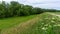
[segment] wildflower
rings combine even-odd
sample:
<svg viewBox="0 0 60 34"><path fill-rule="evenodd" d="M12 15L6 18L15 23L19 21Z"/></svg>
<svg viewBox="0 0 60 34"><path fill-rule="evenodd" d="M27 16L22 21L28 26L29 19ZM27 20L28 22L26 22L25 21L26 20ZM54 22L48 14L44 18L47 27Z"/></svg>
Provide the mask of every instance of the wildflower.
<svg viewBox="0 0 60 34"><path fill-rule="evenodd" d="M43 27L42 30L47 30L47 28L45 27Z"/></svg>
<svg viewBox="0 0 60 34"><path fill-rule="evenodd" d="M60 26L60 24L56 24L58 25L53 25L56 26Z"/></svg>
<svg viewBox="0 0 60 34"><path fill-rule="evenodd" d="M54 19L56 18L51 18Z"/></svg>

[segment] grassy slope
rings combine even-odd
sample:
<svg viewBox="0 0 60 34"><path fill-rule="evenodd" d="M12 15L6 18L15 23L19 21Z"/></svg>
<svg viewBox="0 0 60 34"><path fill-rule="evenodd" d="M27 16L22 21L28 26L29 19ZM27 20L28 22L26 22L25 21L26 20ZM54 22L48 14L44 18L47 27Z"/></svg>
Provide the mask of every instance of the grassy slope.
<svg viewBox="0 0 60 34"><path fill-rule="evenodd" d="M26 31L29 31L29 34L60 34L60 18L56 16L50 15L50 14L42 14L42 15L40 15L40 20ZM26 34L25 32L24 33ZM30 31L29 30L30 30Z"/></svg>
<svg viewBox="0 0 60 34"><path fill-rule="evenodd" d="M9 28L8 31L6 32L5 33L9 33L9 34L60 34L60 18L57 16L46 13L41 14L40 16L38 16L39 19L38 20L36 20L36 22L32 25L29 23L30 25L27 24L26 22L25 25L22 25L22 26L18 27L18 29L15 29L14 31L12 31L14 29L10 30ZM34 19L33 21L35 21ZM33 23L32 21L31 21ZM10 31L9 30L10 30ZM16 30L17 30L17 31ZM8 31L9 31L9 32ZM16 32L15 32L16 31ZM3 32L4 33L4 32ZM15 33L14 32L15 32Z"/></svg>
<svg viewBox="0 0 60 34"><path fill-rule="evenodd" d="M2 33L3 34L26 34L24 33L23 32L28 29L34 24L36 23L34 22L37 22L39 18L38 19L39 15L38 15L32 19L29 20L25 22L21 23L15 27L10 28L6 30L3 30ZM20 33L20 32L21 32L22 33Z"/></svg>
<svg viewBox="0 0 60 34"><path fill-rule="evenodd" d="M3 29L12 27L17 25L22 22L26 21L35 17L37 15L31 15L31 16L19 17L14 17L2 19L0 19L0 29Z"/></svg>
<svg viewBox="0 0 60 34"><path fill-rule="evenodd" d="M45 13L43 14L41 14L39 19L38 22L37 22L27 29L25 29L25 31L19 33L22 34L60 34L60 18L58 16L52 15Z"/></svg>

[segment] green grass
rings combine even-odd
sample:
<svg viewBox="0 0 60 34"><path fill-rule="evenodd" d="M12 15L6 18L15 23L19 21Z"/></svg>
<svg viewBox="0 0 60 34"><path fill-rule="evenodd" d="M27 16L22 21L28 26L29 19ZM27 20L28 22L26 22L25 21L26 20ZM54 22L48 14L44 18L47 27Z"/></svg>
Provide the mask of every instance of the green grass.
<svg viewBox="0 0 60 34"><path fill-rule="evenodd" d="M60 18L58 16L52 15L51 14L48 14L48 12L47 13L43 13L43 14L38 15L38 17L39 19L33 25L29 24L27 25L27 23L25 22L27 26L24 27L21 26L22 28L18 29L17 32L16 32L16 30L13 30L12 32L11 31L9 31L10 29L8 31L10 32L8 32L6 31L8 33L10 34L11 33L11 34L14 34L14 32L16 32L15 34L18 33L18 34L60 34ZM32 17L35 17L35 16L33 16L31 17L30 15L29 17L25 17L23 18L23 17L20 20L22 20L21 23L22 21L25 21L26 20L27 22L28 18L31 19ZM20 17L19 18L16 18L16 17L15 18L9 18L9 19L7 19L8 21L7 22L9 22L10 19L13 19L14 21L13 22L16 22L15 19L18 19L19 20ZM11 23L12 21L10 21L10 24L13 24ZM16 23L14 25L16 25ZM21 22L18 23L18 24ZM25 18L27 18L25 19ZM5 19L6 20L6 19ZM34 21L34 20L33 20ZM33 23L33 22L32 23Z"/></svg>
<svg viewBox="0 0 60 34"><path fill-rule="evenodd" d="M37 22L26 30L22 32L19 33L22 34L60 34L60 18L58 16L54 16L46 13L42 14L41 14L39 19L38 22Z"/></svg>
<svg viewBox="0 0 60 34"><path fill-rule="evenodd" d="M8 18L0 19L0 29L5 29L16 26L17 25L21 23L22 22L27 21L35 17L36 17L36 15L32 15L30 16L26 16L22 17L24 16L20 17L14 17Z"/></svg>

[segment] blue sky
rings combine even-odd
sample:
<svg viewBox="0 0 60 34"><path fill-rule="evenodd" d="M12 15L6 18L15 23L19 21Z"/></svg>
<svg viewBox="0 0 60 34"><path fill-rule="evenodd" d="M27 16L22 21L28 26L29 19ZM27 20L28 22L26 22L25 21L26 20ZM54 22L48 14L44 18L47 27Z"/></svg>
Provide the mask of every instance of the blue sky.
<svg viewBox="0 0 60 34"><path fill-rule="evenodd" d="M17 1L21 3L26 5L30 5L34 7L37 7L49 9L60 9L60 0L14 0L13 1ZM9 2L13 0L4 0L4 1ZM2 0L0 0L0 1L1 1Z"/></svg>

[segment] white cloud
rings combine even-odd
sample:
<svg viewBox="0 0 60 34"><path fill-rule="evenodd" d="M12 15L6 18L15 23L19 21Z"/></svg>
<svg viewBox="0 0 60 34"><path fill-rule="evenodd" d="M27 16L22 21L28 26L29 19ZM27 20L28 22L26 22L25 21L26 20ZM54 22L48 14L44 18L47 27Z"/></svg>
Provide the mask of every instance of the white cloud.
<svg viewBox="0 0 60 34"><path fill-rule="evenodd" d="M17 1L23 4L31 5L35 7L47 8L51 8L54 9L52 8L56 9L60 9L60 5L58 4L60 4L60 0L14 0L13 1ZM7 2L8 2L12 1L12 0L3 0ZM0 0L0 1L1 1L2 0Z"/></svg>
<svg viewBox="0 0 60 34"><path fill-rule="evenodd" d="M21 1L19 0L20 1L20 3L23 3L23 4L28 4L28 5L31 5L35 7L41 7L42 8L60 9L60 5L59 5L60 4L60 0L23 0ZM23 2L24 1L24 2Z"/></svg>

